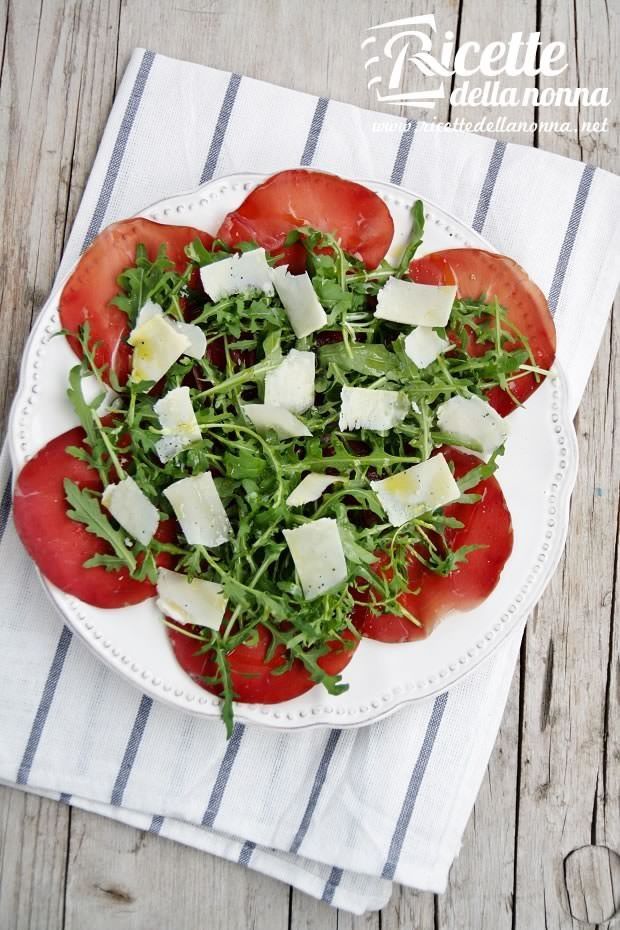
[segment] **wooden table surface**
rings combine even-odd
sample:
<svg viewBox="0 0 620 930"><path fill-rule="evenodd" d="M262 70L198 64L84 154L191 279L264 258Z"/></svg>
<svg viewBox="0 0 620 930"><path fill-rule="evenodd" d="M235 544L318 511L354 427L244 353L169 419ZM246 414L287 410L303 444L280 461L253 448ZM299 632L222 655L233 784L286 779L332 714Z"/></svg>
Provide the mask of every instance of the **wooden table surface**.
<svg viewBox="0 0 620 930"><path fill-rule="evenodd" d="M581 458L566 556L529 623L500 734L445 895L437 897L396 888L384 912L356 919L248 870L96 816L7 789L0 789L0 930L197 930L287 930L345 930L553 930L597 924L601 929L620 902L620 676L617 574L619 449L615 441L619 336L613 323L608 327L576 422ZM599 136L575 129L563 134L525 129L502 135L505 140L532 144L619 172L618 129L620 10L617 0L439 0L433 4L400 0L259 0L0 0L0 23L4 24L0 94L0 176L2 180L2 245L0 398L4 415L14 391L21 352L32 320L46 298L118 84L133 47L140 46L365 106L377 107L365 85L360 44L369 25L434 10L440 34L451 28L461 43L474 39L484 44L520 31L567 43L569 66L563 85L610 87L611 107L588 110L590 119L610 118L612 130ZM440 118L493 116L492 110L446 107L437 109ZM529 122L537 117L533 109L520 107L509 116ZM539 114L545 119L574 118L561 108ZM409 74L407 89L421 88L422 77ZM508 80L525 87L534 77Z"/></svg>

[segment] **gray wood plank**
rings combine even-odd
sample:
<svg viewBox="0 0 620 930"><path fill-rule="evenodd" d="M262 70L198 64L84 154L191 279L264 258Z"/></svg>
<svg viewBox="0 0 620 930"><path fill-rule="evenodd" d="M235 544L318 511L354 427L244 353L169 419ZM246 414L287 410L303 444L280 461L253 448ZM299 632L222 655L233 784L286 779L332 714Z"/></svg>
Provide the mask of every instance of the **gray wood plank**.
<svg viewBox="0 0 620 930"><path fill-rule="evenodd" d="M504 4L482 3L477 0L462 0L460 26L457 36L459 47L469 43L478 43L481 48L499 40L506 41L513 32L522 32L526 35L536 30L537 0L520 0ZM459 128L458 120L463 120L462 128L498 138L502 141L531 144L534 135L528 125L534 120L534 107L523 105L507 109L494 106L458 104L451 108L451 122ZM482 89L489 78L478 73L467 77L458 77L455 82L455 93L459 94L472 89ZM489 121L495 123L500 116L506 116L509 122L526 123L526 128L513 129L496 134L495 129L487 130L478 125L485 119L485 127ZM534 86L534 77L519 76L502 79L502 86L516 87L520 94L524 87ZM466 63L467 67L473 67L477 60L475 51Z"/></svg>
<svg viewBox="0 0 620 930"><path fill-rule="evenodd" d="M598 924L611 920L620 908L620 857L617 853L602 845L589 845L573 851L566 857L564 865L564 874L570 912L575 919L585 923Z"/></svg>
<svg viewBox="0 0 620 930"><path fill-rule="evenodd" d="M92 166L114 97L116 82L118 51L118 34L121 0L92 0L87 4L80 4L79 34L75 36L75 44L80 56L73 64L79 84L79 92L74 120L74 140L69 179L69 194L65 224L65 242L69 233Z"/></svg>
<svg viewBox="0 0 620 930"><path fill-rule="evenodd" d="M611 593L612 613L606 682L604 718L604 738L600 800L596 812L596 843L607 845L613 852L611 866L613 897L615 903L620 893L620 882L618 878L618 863L620 855L620 778L620 598L618 590L618 580L620 576L620 514L615 543L615 562L612 591L608 588L603 597L606 601ZM618 384L618 368L620 356L620 337L616 317L611 326L616 372L615 406L617 412L619 395ZM601 925L600 930L610 930L618 925L612 918L609 922ZM615 475L617 481L619 469L617 453L615 459ZM616 904L616 918L620 912L620 904ZM597 891L597 898L602 899L604 895ZM619 421L616 411L616 428Z"/></svg>
<svg viewBox="0 0 620 930"><path fill-rule="evenodd" d="M538 138L539 147L570 157L590 161L614 172L620 171L620 146L618 142L617 100L620 89L620 81L613 51L617 48L620 34L620 11L617 4L608 5L604 0L579 0L574 4L566 4L553 0L542 4L540 26L542 42L564 41L568 48L568 69L561 75L550 78L541 75L540 88L579 87L585 88L608 87L612 106L570 107L564 104L545 108L541 113L541 119L558 122L571 127L550 133L541 131ZM596 133L585 125L604 121L606 116L610 121L610 131Z"/></svg>
<svg viewBox="0 0 620 930"><path fill-rule="evenodd" d="M51 801L0 786L0 925L3 930L62 930L64 914L64 886L68 836L69 811L67 807Z"/></svg>
<svg viewBox="0 0 620 930"><path fill-rule="evenodd" d="M292 888L291 890L289 930L380 930L381 924L381 916L377 913L368 914L361 916L356 916L343 911L339 911L327 904L310 897Z"/></svg>
<svg viewBox="0 0 620 930"><path fill-rule="evenodd" d="M342 0L338 3L320 0L309 3L304 0L232 0L205 3L201 0L186 0L175 8L173 29L165 16L158 21L148 0L134 0L123 9L119 50L119 69L121 73L133 48L146 45L163 54L183 58L225 70L239 69L246 75L314 94L334 97L360 106L377 108L374 93L366 87L367 78L363 66L366 55L359 47L368 27L374 24L411 15L412 6L409 0ZM454 10L454 4L444 0L438 7Z"/></svg>
<svg viewBox="0 0 620 930"><path fill-rule="evenodd" d="M464 837L462 850L452 869L446 894L435 899L430 895L403 888L396 889L390 905L382 914L382 928L389 930L411 925L421 929L475 927L496 930L510 927L512 918L514 834L518 737L519 689L517 671L501 730L470 822ZM487 8L482 5L464 2L457 8L452 4L434 4L434 9L439 37L449 30L462 40L480 35L486 42L497 36L497 21L495 17L489 18ZM472 110L461 107L450 108L446 99L430 116L440 121L450 118L479 119L486 110ZM519 28L527 29L529 16L533 29L535 20L534 3L520 5L508 16L520 17ZM410 70L407 76L407 89L424 89L426 80L420 75ZM506 141L525 141L524 133L510 133L505 136ZM497 806L500 799L503 805L502 816L497 817ZM484 894L475 894L474 889L484 887ZM501 30L510 31L510 20ZM526 115L533 120L533 109Z"/></svg>
<svg viewBox="0 0 620 930"><path fill-rule="evenodd" d="M460 930L465 927L474 927L479 930L508 930L512 927L514 886L514 854L518 759L520 675L517 666L501 728L474 809L463 838L463 847L451 870L446 894L437 898L438 930Z"/></svg>
<svg viewBox="0 0 620 930"><path fill-rule="evenodd" d="M437 930L437 897L429 893L419 892L396 884L388 905L381 912L381 930L404 930L410 928L417 930Z"/></svg>
<svg viewBox="0 0 620 930"><path fill-rule="evenodd" d="M250 870L167 840L82 811L74 810L69 851L65 930L143 930L147 927L173 927L177 930L195 930L199 926L219 928L252 928L256 930L287 930L289 889L281 883L261 876L258 883Z"/></svg>
<svg viewBox="0 0 620 930"><path fill-rule="evenodd" d="M618 634L613 609L616 602L618 482L620 475L617 438L613 432L618 421L618 327L609 326L576 422L582 462L573 499L566 557L527 630L516 871L516 930L527 930L534 925L550 928L578 927L581 915L576 908L574 875L565 858L578 847L606 843L617 850L620 835L617 799L620 793L620 758L610 747L619 745L617 676ZM609 86L612 99L618 100L619 81L608 54L620 37L620 17L601 0L570 5L551 3L542 5L542 41L564 40L569 48L569 70L556 80L543 79L542 86ZM582 118L601 119L602 111L557 107L544 116L575 124L567 133L539 133L538 146L562 154L594 160L597 164L617 171L620 161L616 133L595 138L580 128ZM605 885L596 886L596 872L589 872L589 913L603 915L607 893Z"/></svg>
<svg viewBox="0 0 620 930"><path fill-rule="evenodd" d="M611 591L613 580L618 477L617 454L613 441L614 405L613 364L617 365L617 348L607 336L577 420L582 465L572 505L572 523L567 546L567 556L534 615L527 638L518 838L516 928L527 930L532 926L567 927L568 903L564 881L564 858L575 848L598 842L618 843L618 835L603 838L597 828L599 806L617 805L617 796L605 799L605 713L608 671L610 667Z"/></svg>
<svg viewBox="0 0 620 930"><path fill-rule="evenodd" d="M99 0L87 6L72 1L41 4L32 0L0 5L0 22L5 29L0 84L0 182L3 192L1 211L3 277L0 296L3 336L0 354L0 426L4 422L15 384L23 345L33 317L47 297L65 240L70 198L80 191L81 153L86 150L89 163L98 140L84 116L99 107L99 127L103 124L110 103L113 82L104 52L117 49L114 25L118 17L118 2ZM55 930L63 924L65 865L70 813L66 807L2 788L0 798L1 839L0 922L1 927ZM83 123L82 136L78 136L77 127Z"/></svg>
<svg viewBox="0 0 620 930"><path fill-rule="evenodd" d="M77 111L79 106L85 64L92 69L102 63L94 54L91 43L104 44L107 33L99 28L99 17L111 7L105 0L87 7L74 0L41 4L33 0L11 4L6 36L0 95L0 180L3 196L0 218L2 223L2 265L11 272L3 276L1 300L4 329L0 359L0 423L4 418L14 389L22 347L33 315L45 301L57 267L63 245L76 142Z"/></svg>

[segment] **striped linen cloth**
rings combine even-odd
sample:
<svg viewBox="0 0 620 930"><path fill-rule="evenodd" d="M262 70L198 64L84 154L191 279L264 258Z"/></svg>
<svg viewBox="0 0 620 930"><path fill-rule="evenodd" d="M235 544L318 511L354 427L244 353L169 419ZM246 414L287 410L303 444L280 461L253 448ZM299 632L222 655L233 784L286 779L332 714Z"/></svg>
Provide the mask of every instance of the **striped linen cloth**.
<svg viewBox="0 0 620 930"><path fill-rule="evenodd" d="M236 725L229 743L219 722L201 720L152 702L106 668L61 624L17 538L10 515L9 464L2 458L0 621L0 781L92 811L250 866L354 913L380 908L389 898L392 880L441 893L479 788L500 723L520 643L520 630L462 682L434 699L417 703L374 725L356 730L314 730L292 734ZM387 180L413 190L458 216L524 265L547 294L558 325L560 357L569 376L572 408L576 409L592 365L618 281L620 179L593 167L526 148L403 121L403 132L373 132L377 114L138 49L134 53L118 93L60 269L61 276L102 227L155 201L221 175L244 170L271 172L291 165L311 165L345 175Z"/></svg>

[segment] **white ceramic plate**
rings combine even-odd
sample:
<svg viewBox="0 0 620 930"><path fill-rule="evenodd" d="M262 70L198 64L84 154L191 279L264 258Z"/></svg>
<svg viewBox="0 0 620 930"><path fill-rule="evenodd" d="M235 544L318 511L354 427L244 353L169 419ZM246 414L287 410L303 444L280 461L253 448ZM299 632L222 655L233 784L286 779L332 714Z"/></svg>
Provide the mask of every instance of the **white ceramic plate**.
<svg viewBox="0 0 620 930"><path fill-rule="evenodd" d="M450 614L426 641L411 644L385 645L364 639L343 675L350 689L340 697L331 697L320 686L292 701L277 705L236 705L236 719L287 729L321 725L360 726L386 715L399 706L444 690L483 661L535 606L559 560L566 536L570 495L577 469L577 443L566 403L567 393L561 372L557 372L510 419L511 435L498 475L512 515L516 544L493 595L472 612ZM183 710L214 718L219 715L219 701L195 684L175 662L154 601L113 612L95 608L63 593L43 578L43 583L71 628L113 669L151 696ZM51 295L36 322L24 354L19 388L13 405L9 431L11 453L15 472L47 441L75 424L76 418L66 398L67 373L76 360L64 339L51 337L59 329L58 302L62 281ZM254 173L217 179L192 192L176 196L146 209L142 215L162 223L190 225L214 232L227 212L235 208L263 177ZM492 248L481 236L427 201L425 242L419 254L457 245ZM417 196L392 185L361 181L384 198L394 218L396 231L390 255L401 249L409 229L409 209Z"/></svg>

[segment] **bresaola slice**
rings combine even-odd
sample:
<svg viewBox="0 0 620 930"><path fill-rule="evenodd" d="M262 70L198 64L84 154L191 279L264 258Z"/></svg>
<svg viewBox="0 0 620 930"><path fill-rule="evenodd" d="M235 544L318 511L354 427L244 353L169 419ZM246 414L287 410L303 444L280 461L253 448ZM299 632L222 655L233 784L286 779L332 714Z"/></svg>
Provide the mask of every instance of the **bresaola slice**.
<svg viewBox="0 0 620 930"><path fill-rule="evenodd" d="M458 248L436 252L412 261L409 267L409 275L413 281L426 284L443 285L457 284L457 297L474 300L483 299L488 303L495 299L506 309L509 321L527 337L537 366L545 370L549 370L555 358L556 338L554 323L544 294L517 263L508 257L473 248ZM532 372L511 382L510 388L517 401L524 402L542 383ZM488 393L488 402L504 417L517 407L511 396L499 387L494 387ZM465 350L472 356L483 355L488 349L488 345L478 345L471 338ZM516 334L513 345L520 344Z"/></svg>
<svg viewBox="0 0 620 930"><path fill-rule="evenodd" d="M216 235L232 248L242 242L255 241L273 255L285 254L281 264L288 264L291 273L301 273L305 270L306 252L300 243L285 248L284 242L288 233L297 227L308 226L335 235L344 250L359 257L369 269L375 268L384 257L392 241L394 230L393 221L388 208L378 195L361 185L327 173L302 169L292 169L275 174L254 189L237 209L226 216Z"/></svg>
<svg viewBox="0 0 620 930"><path fill-rule="evenodd" d="M76 483L79 488L99 491L103 489L98 474L86 463L77 459L66 451L67 446L84 447L84 432L81 427L76 427L53 439L26 463L17 478L14 491L14 518L17 531L26 549L46 578L62 590L93 606L103 608L120 608L136 604L156 594L155 586L148 581L139 582L131 578L127 570L109 571L102 567L84 568L84 563L93 556L111 551L106 543L86 530L86 526L68 517L63 482L66 477ZM167 521L160 524L156 537L162 541L171 541L175 535L174 521ZM157 561L163 567L171 567L171 557L164 553Z"/></svg>
<svg viewBox="0 0 620 930"><path fill-rule="evenodd" d="M355 625L365 637L389 643L400 643L424 638L430 634L438 620L451 610L469 610L483 602L495 588L502 570L513 548L513 535L511 517L500 486L495 477L489 477L468 492L481 495L481 500L473 504L455 503L444 508L444 514L455 518L464 524L463 529L447 529L446 536L450 547L454 550L462 546L475 544L485 547L468 553L467 560L446 577L434 574L413 557L408 572L410 592L401 596L402 605L422 623L422 627L417 627L404 617L393 614L376 614L365 603L355 608L353 618ZM454 473L457 480L481 463L477 457L453 448L443 448L445 459L454 464ZM362 596L366 601L369 595L365 592ZM376 567L380 572L381 558Z"/></svg>
<svg viewBox="0 0 620 930"><path fill-rule="evenodd" d="M301 660L295 659L290 668L284 672L278 671L289 661L282 643L276 646L267 662L266 657L271 644L271 633L260 623L256 628L258 638L254 645L240 645L228 652L232 687L237 700L244 702L270 704L290 700L310 690L315 684ZM176 659L187 674L198 684L212 693L221 696L221 687L204 680L213 677L218 673L214 652L201 652L201 642L178 629L167 626L166 628ZM358 645L355 637L348 629L341 635L352 644L350 649L337 641L328 642L329 652L318 659L319 666L330 675L338 674L348 665ZM190 633L199 634L200 628L188 628Z"/></svg>
<svg viewBox="0 0 620 930"><path fill-rule="evenodd" d="M126 382L131 370L132 348L125 342L129 332L128 320L125 313L110 302L122 292L116 280L122 272L135 265L136 247L140 244L144 245L150 260L154 260L161 245L166 245L168 257L180 274L184 271L188 262L183 249L197 237L210 249L213 240L209 234L190 227L166 225L135 217L112 224L99 234L82 256L62 291L59 306L61 325L70 332L75 332L87 321L90 327L90 346L97 344L94 355L97 366L107 365L115 372L121 385ZM76 339L69 336L69 344L80 358L82 349Z"/></svg>

